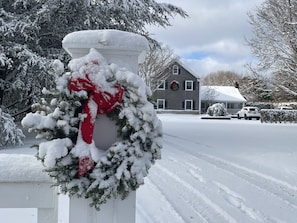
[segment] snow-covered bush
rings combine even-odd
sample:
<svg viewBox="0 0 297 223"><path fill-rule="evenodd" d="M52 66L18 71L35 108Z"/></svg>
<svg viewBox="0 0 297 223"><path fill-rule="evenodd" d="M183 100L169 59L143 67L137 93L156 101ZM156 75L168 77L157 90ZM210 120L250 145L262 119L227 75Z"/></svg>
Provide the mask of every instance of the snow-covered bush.
<svg viewBox="0 0 297 223"><path fill-rule="evenodd" d="M25 137L21 129L20 130L14 122L14 121L13 117L7 113L3 112L1 108L0 109L0 148L7 145L13 145L22 144L22 138L24 138Z"/></svg>
<svg viewBox="0 0 297 223"><path fill-rule="evenodd" d="M208 107L207 112L208 115L211 116L226 116L227 114L227 110L224 104L222 103L218 103L214 104L212 106Z"/></svg>
<svg viewBox="0 0 297 223"><path fill-rule="evenodd" d="M273 123L273 122L277 123L288 122L296 123L297 121L297 110L289 110L271 109L262 109L261 112L261 122L268 122Z"/></svg>

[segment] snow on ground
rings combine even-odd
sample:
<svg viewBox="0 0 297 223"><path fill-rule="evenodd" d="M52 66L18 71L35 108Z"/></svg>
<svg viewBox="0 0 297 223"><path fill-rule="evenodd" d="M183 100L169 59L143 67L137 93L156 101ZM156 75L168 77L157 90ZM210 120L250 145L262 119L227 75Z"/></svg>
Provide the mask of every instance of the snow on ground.
<svg viewBox="0 0 297 223"><path fill-rule="evenodd" d="M269 124L254 120L202 120L198 115L185 115L161 114L159 116L163 123L164 135L164 146L161 159L150 170L150 174L145 180L145 184L137 192L137 223L201 223L223 223L227 222L250 223L297 223L297 147L296 142L297 124ZM36 211L32 210L20 211L18 215L13 209L0 209L1 222L18 223L35 223ZM0 150L0 153L33 153L33 149L27 149L34 140L28 140L23 148ZM67 223L65 214L59 218L59 223Z"/></svg>

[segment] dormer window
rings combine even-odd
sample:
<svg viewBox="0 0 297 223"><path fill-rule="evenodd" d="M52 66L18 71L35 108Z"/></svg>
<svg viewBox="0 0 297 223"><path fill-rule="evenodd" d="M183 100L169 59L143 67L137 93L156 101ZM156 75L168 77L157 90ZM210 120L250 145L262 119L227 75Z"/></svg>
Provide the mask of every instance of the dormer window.
<svg viewBox="0 0 297 223"><path fill-rule="evenodd" d="M177 75L179 74L179 69L178 65L173 65L172 74Z"/></svg>

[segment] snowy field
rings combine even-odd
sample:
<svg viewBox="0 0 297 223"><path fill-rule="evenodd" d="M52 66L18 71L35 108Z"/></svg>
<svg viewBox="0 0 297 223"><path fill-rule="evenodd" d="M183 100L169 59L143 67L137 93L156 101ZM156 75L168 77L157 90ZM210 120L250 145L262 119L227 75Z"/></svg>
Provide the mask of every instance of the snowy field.
<svg viewBox="0 0 297 223"><path fill-rule="evenodd" d="M150 176L146 178L145 183L137 192L137 223L223 223L227 222L234 223L297 223L297 145L296 140L297 124L269 124L254 120L202 120L198 115L183 115L163 114L159 116L163 123L164 135L164 145L162 157L150 170ZM36 223L36 210L22 210L0 209L0 216L1 222L14 223ZM23 148L0 150L0 153L34 153L28 146L33 142L27 141ZM67 223L67 216L62 214L59 218L59 223ZM62 206L66 199L62 199Z"/></svg>

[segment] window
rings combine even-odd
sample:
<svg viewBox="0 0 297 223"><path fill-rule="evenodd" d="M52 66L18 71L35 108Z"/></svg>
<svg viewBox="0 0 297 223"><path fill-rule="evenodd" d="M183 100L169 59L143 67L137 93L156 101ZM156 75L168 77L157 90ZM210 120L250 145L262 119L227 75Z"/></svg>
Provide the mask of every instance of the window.
<svg viewBox="0 0 297 223"><path fill-rule="evenodd" d="M179 73L179 67L177 65L173 65L173 69L172 72L174 75L178 75Z"/></svg>
<svg viewBox="0 0 297 223"><path fill-rule="evenodd" d="M158 90L165 90L165 80L162 80L161 84L158 86Z"/></svg>
<svg viewBox="0 0 297 223"><path fill-rule="evenodd" d="M193 100L185 100L185 110L193 110Z"/></svg>
<svg viewBox="0 0 297 223"><path fill-rule="evenodd" d="M230 109L241 109L241 107L242 107L240 103L227 103L227 108Z"/></svg>
<svg viewBox="0 0 297 223"><path fill-rule="evenodd" d="M188 80L186 81L185 82L185 90L188 91L193 91L193 81L192 80Z"/></svg>
<svg viewBox="0 0 297 223"><path fill-rule="evenodd" d="M234 109L235 105L234 103L227 103L227 108L230 109Z"/></svg>
<svg viewBox="0 0 297 223"><path fill-rule="evenodd" d="M165 109L165 99L157 99L157 109Z"/></svg>

